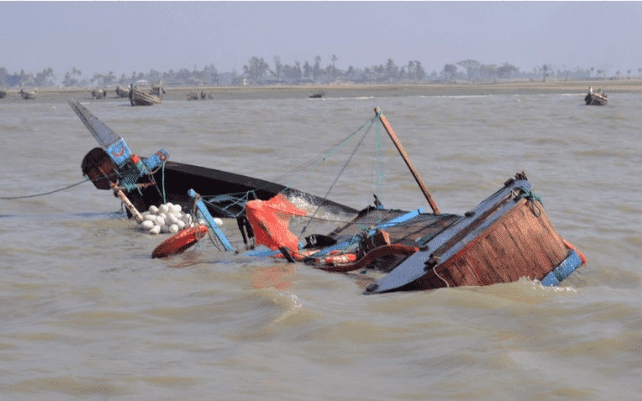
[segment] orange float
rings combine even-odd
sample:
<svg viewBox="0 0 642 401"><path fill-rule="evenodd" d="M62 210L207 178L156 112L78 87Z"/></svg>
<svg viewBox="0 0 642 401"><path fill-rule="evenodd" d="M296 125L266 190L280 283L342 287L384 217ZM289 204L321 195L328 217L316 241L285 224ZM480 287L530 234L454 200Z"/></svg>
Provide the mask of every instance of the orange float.
<svg viewBox="0 0 642 401"><path fill-rule="evenodd" d="M164 241L158 246L155 249L152 253L152 258L162 258L182 253L197 242L206 235L208 228L206 225L200 225L197 227L193 227L187 228Z"/></svg>

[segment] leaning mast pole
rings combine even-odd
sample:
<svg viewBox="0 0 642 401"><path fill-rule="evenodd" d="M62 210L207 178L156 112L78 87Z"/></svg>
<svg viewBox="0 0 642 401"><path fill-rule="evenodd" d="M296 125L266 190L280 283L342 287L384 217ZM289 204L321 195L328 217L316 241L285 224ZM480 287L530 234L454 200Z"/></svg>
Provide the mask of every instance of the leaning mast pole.
<svg viewBox="0 0 642 401"><path fill-rule="evenodd" d="M420 188L432 209L435 214L440 214L437 206L428 191L428 190L420 176L414 167L407 153L394 132L386 118L377 106L374 110L381 122L403 159Z"/></svg>

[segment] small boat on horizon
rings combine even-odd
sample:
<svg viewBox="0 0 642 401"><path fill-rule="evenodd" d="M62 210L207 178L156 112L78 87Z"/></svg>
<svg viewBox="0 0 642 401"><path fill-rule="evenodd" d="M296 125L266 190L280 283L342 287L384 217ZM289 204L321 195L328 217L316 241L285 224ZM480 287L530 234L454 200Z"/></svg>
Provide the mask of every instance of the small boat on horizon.
<svg viewBox="0 0 642 401"><path fill-rule="evenodd" d="M125 90L121 89L118 85L115 90L116 95L121 98L125 98L129 97L129 89Z"/></svg>
<svg viewBox="0 0 642 401"><path fill-rule="evenodd" d="M608 103L608 96L601 92L601 88L594 92L592 87L589 87L589 90L584 100L585 100L586 105L592 105L603 106Z"/></svg>
<svg viewBox="0 0 642 401"><path fill-rule="evenodd" d="M128 95L129 99L132 106L150 106L156 104L160 104L162 101L163 95L166 91L159 85L152 85L152 89L147 93L135 87L130 88Z"/></svg>
<svg viewBox="0 0 642 401"><path fill-rule="evenodd" d="M24 91L21 87L21 89L19 93L23 99L28 100L32 100L36 98L37 90L38 89L34 89L33 91L28 92Z"/></svg>
<svg viewBox="0 0 642 401"><path fill-rule="evenodd" d="M92 99L97 100L99 100L106 99L107 95L107 91L103 89L98 89L100 90L94 90L91 92L92 98Z"/></svg>

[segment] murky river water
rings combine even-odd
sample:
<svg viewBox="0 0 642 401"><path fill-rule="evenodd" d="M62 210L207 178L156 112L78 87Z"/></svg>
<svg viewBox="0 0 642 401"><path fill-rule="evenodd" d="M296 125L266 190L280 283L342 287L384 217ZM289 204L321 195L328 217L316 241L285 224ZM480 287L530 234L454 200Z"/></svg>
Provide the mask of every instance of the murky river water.
<svg viewBox="0 0 642 401"><path fill-rule="evenodd" d="M126 101L86 102L85 106L125 139L134 152L145 157L162 148L170 151L173 160L269 179L282 176L360 128L380 106L414 162L441 211L460 214L475 207L517 172L526 172L558 232L587 256L589 262L557 288L545 288L528 280L494 286L366 296L352 278L299 266L224 254L206 241L184 254L165 260L150 259L150 253L166 236L147 236L121 214L119 199L86 183L44 196L0 201L0 399L5 400L165 400L418 400L636 400L642 390L642 203L640 199L642 179L642 94L613 95L607 107L588 107L575 95L509 95L462 97L414 97L238 100L198 102L170 101L149 108L129 106ZM97 143L66 103L13 102L0 103L0 198L33 195L56 190L83 180L79 162ZM376 191L386 207L413 209L428 206L388 138L382 137L382 176L377 175L377 133L372 131L349 167L355 171L339 180L328 197L359 209L371 203ZM295 183L295 187L324 197L346 159L328 162ZM237 231L230 221L223 230Z"/></svg>

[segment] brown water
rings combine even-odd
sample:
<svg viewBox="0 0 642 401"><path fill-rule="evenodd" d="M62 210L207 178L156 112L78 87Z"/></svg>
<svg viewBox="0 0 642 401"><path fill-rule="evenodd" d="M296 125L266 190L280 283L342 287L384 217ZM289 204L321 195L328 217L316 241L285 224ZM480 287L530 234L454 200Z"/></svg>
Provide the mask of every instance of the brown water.
<svg viewBox="0 0 642 401"><path fill-rule="evenodd" d="M557 288L544 288L529 279L495 286L364 296L358 284L348 277L262 259L222 254L208 241L182 255L165 260L150 259L151 251L167 236L148 236L120 214L119 200L87 183L46 196L0 201L0 400L151 399L219 400L454 400L639 400L642 361L641 230L642 94L619 94L605 107L584 107L581 94L416 97L232 100L201 102L169 101L149 108L131 107L125 101L85 102L86 107L126 140L134 152L145 157L164 147L174 160L269 179L279 177L358 130L380 106L405 146L442 212L461 213L474 207L516 173L525 170L558 232L587 256L589 262ZM51 192L82 180L80 161L97 143L66 103L0 102L0 198ZM382 139L383 176L377 179L376 135L374 129L328 197L359 209L371 203L375 191L387 207L430 209L387 138ZM324 197L346 159L329 160L297 181L290 176L279 181ZM223 228L234 239L236 225L229 222ZM348 156L353 149L345 146L336 156Z"/></svg>

